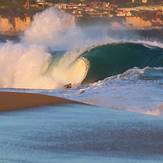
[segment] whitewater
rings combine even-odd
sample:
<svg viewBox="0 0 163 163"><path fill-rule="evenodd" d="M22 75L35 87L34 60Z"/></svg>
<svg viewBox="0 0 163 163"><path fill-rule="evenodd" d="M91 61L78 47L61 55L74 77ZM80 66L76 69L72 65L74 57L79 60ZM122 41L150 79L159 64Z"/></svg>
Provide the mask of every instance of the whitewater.
<svg viewBox="0 0 163 163"><path fill-rule="evenodd" d="M114 37L114 33L110 26L102 25L97 25L87 26L83 28L78 25L74 16L54 8L50 8L40 13L37 13L34 17L31 25L24 33L20 35L18 41L8 40L0 42L0 86L1 90L35 92L59 96L78 100L90 104L143 113L143 114L162 115L163 99L163 47L162 40L153 40L145 38L141 38L137 33L130 30L124 34L123 29L118 30L120 38ZM123 38L121 35L123 32Z"/></svg>

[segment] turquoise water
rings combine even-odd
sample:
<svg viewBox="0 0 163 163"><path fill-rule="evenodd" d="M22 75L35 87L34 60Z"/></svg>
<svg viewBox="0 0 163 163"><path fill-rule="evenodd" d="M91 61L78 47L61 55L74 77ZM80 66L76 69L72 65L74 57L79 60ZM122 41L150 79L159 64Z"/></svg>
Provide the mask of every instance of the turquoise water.
<svg viewBox="0 0 163 163"><path fill-rule="evenodd" d="M90 67L87 75L84 81L85 83L99 81L97 80L102 80L110 76L111 76L123 73L127 70L131 69L135 67L142 68L140 69L147 67L162 67L163 65L163 48L148 46L144 44L125 42L123 43L114 43L101 46L98 46L84 53L84 57L89 61L90 65Z"/></svg>

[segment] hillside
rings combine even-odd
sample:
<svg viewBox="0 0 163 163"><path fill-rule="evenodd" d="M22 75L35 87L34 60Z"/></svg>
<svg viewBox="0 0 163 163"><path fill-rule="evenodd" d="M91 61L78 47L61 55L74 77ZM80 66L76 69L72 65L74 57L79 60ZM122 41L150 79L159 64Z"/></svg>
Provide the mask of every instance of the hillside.
<svg viewBox="0 0 163 163"><path fill-rule="evenodd" d="M3 17L19 16L22 17L27 16L25 15L31 16L35 13L41 10L40 8L35 7L31 7L29 8L26 0L0 0L0 15ZM35 3L31 1L30 1L30 3Z"/></svg>

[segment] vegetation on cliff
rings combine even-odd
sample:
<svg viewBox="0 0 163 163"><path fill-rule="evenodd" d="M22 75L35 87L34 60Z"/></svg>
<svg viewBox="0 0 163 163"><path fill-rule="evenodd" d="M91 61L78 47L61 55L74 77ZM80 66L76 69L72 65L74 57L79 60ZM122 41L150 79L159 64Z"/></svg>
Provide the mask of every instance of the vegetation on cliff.
<svg viewBox="0 0 163 163"><path fill-rule="evenodd" d="M0 15L6 17L20 16L22 17L26 15L32 16L35 13L41 10L41 9L36 7L32 7L28 8L28 2L32 3L35 1L29 0L30 1L26 0L0 0Z"/></svg>

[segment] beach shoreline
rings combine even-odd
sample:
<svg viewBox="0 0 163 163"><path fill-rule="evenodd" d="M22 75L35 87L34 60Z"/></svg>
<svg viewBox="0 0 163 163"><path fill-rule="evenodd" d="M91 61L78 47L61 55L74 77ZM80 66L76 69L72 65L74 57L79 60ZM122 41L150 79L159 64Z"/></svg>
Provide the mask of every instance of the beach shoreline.
<svg viewBox="0 0 163 163"><path fill-rule="evenodd" d="M0 112L5 111L17 110L22 109L35 107L44 106L55 105L72 104L83 104L79 102L59 97L54 96L50 96L41 94L29 93L11 92L0 92Z"/></svg>

